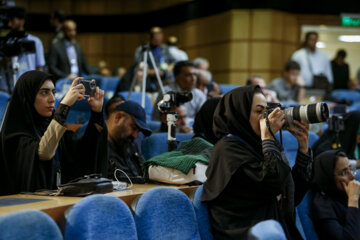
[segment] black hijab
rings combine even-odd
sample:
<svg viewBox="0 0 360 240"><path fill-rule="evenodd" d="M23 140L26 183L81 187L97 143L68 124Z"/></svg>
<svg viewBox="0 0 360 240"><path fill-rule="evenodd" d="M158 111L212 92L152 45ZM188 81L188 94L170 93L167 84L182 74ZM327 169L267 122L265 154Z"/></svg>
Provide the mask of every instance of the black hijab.
<svg viewBox="0 0 360 240"><path fill-rule="evenodd" d="M334 170L336 166L337 160L337 154L343 151L340 150L328 150L319 155L315 158L314 165L314 175L312 183L317 190L341 202L346 204L347 200L347 196L345 192L338 190L336 186L334 174Z"/></svg>
<svg viewBox="0 0 360 240"><path fill-rule="evenodd" d="M198 112L195 117L193 128L195 136L196 137L201 137L213 144L217 144L216 143L219 139L220 138L216 137L212 129L213 124L214 114L216 108L221 99L222 98L216 97L218 98L211 98L206 101Z"/></svg>
<svg viewBox="0 0 360 240"><path fill-rule="evenodd" d="M230 133L239 136L260 153L262 152L261 138L253 131L252 127L249 122L253 97L256 92L261 92L261 88L257 85L248 86L237 88L227 93L220 101L216 109L214 114L213 131L217 138L221 138Z"/></svg>

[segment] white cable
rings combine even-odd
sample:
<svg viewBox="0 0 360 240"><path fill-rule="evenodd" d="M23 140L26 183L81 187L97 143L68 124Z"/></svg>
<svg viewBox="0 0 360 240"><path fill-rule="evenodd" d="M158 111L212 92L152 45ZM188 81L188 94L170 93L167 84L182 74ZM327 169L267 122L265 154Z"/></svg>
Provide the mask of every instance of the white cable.
<svg viewBox="0 0 360 240"><path fill-rule="evenodd" d="M130 186L126 187L120 187L121 190L131 189L133 186L133 184L131 180L127 174L122 170L117 168L116 170L115 168L114 175L114 176L116 180L119 184L121 183L118 179L116 175L117 171L119 171L123 173L128 179L130 183Z"/></svg>

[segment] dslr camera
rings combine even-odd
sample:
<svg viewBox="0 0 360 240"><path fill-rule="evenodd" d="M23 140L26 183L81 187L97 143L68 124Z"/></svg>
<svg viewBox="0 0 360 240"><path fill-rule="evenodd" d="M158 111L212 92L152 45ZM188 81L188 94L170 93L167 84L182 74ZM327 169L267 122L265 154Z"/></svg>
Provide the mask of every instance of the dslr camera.
<svg viewBox="0 0 360 240"><path fill-rule="evenodd" d="M298 106L286 108L282 104L278 103L274 103L270 102L271 103L267 103L266 112L264 113L265 117L269 115L274 109L278 107L284 112L285 118L285 123L282 128L285 129L288 127L295 127L294 120L307 122L308 123L318 123L327 121L329 117L329 111L327 103L317 103Z"/></svg>
<svg viewBox="0 0 360 240"><path fill-rule="evenodd" d="M171 108L173 108L179 106L179 105L187 102L192 100L193 97L191 92L186 91L184 92L179 92L169 91L164 95L162 100L157 104L159 111L163 113L167 113L171 112Z"/></svg>

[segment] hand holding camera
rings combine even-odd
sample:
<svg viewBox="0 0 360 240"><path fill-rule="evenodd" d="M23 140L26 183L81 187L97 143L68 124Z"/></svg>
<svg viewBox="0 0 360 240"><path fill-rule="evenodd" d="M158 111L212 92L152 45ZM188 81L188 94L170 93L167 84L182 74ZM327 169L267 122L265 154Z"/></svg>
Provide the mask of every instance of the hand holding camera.
<svg viewBox="0 0 360 240"><path fill-rule="evenodd" d="M71 106L77 101L85 99L85 88L83 84L76 84L84 78L79 77L74 79L71 86L69 90L66 94L64 98L62 99L61 103L67 105L67 106Z"/></svg>
<svg viewBox="0 0 360 240"><path fill-rule="evenodd" d="M307 123L303 121L300 122L296 120L294 120L293 124L294 122L295 127L288 127L287 129L298 141L298 145L299 151L305 154L309 153L308 152L309 131L309 123Z"/></svg>
<svg viewBox="0 0 360 240"><path fill-rule="evenodd" d="M88 102L91 107L91 110L95 112L101 112L102 110L104 95L104 90L102 90L98 87L95 87L94 93L88 98ZM95 83L95 80L91 80L94 81Z"/></svg>
<svg viewBox="0 0 360 240"><path fill-rule="evenodd" d="M268 115L268 119L271 131L270 131L267 125L266 120L265 118L261 119L260 122L261 136L262 140L271 139L273 140L274 139L271 133L271 132L275 134L282 128L285 122L285 116L283 112L283 111L280 110L280 108L276 108Z"/></svg>

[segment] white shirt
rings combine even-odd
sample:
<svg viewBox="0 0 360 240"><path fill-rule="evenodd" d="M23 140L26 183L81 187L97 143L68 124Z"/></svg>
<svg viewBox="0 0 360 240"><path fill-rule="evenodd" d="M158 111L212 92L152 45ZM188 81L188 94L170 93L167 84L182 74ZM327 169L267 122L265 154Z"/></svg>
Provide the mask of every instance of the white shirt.
<svg viewBox="0 0 360 240"><path fill-rule="evenodd" d="M329 82L333 84L333 77L331 67L331 63L327 55L323 52L317 49L316 49L314 53L310 51L306 48L302 48L294 53L291 58L292 60L298 62L301 68L300 75L304 79L306 87L312 87L313 83L313 75L322 75L326 76ZM311 63L311 68L309 67Z"/></svg>
<svg viewBox="0 0 360 240"><path fill-rule="evenodd" d="M175 60L175 62L184 61L188 60L188 55L184 51L180 49L175 46L169 46L168 48L170 53Z"/></svg>

